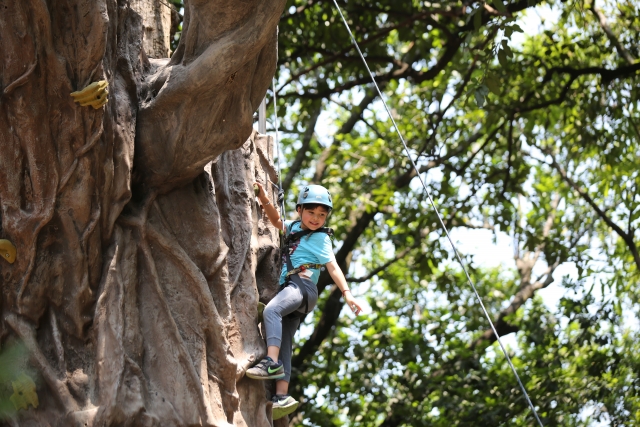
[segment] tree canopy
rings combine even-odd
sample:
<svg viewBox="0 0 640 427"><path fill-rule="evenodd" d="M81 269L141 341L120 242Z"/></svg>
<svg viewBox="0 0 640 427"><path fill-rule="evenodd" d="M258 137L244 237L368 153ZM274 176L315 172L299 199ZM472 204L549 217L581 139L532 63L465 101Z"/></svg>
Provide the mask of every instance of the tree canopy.
<svg viewBox="0 0 640 427"><path fill-rule="evenodd" d="M459 248L500 335L516 334L511 355L544 425L590 425L595 419L613 425L633 425L640 416L636 316L639 263L637 236L640 180L637 166L640 123L638 108L640 13L637 2L542 2L536 1L496 2L353 1L339 2L445 221L450 229L487 229L513 238L514 262L505 268L476 265L463 246ZM337 232L337 257L355 289L370 302L371 312L357 320L343 313L340 294L323 275L319 289L329 288L294 359L297 389L308 399L292 425L404 426L465 425L532 425L535 421L454 256L354 47L331 1L289 1L280 22L277 95L286 164L282 177L291 204L301 183L314 182L329 186L337 205L330 222ZM566 290L557 309L550 309L537 293L555 281ZM523 17L538 14L546 21L540 32L523 33ZM559 278L555 270L566 264L574 265L578 274Z"/></svg>
<svg viewBox="0 0 640 427"><path fill-rule="evenodd" d="M639 345L637 330L638 279L640 264L636 229L640 223L639 141L640 11L638 3L630 0L546 1L531 0L479 2L375 1L339 1L447 227L453 231L481 229L513 239L514 263L500 267L477 264L463 246L459 248L500 335L513 337L509 352L545 426L634 425L640 420ZM304 402L291 425L407 426L534 425L534 418L505 360L409 162L331 0L289 0L280 22L277 88L279 121L285 157L282 179L290 213L299 187L307 182L320 183L331 189L336 207L330 221L336 232L336 256L357 294L367 299L372 311L356 319L342 312L341 294L324 274L318 289L327 289L313 319L308 319L293 364L297 373L292 384ZM565 292L557 307L549 307L538 292L556 282ZM540 31L523 31L527 15L542 20ZM561 277L556 271L569 264L577 273Z"/></svg>

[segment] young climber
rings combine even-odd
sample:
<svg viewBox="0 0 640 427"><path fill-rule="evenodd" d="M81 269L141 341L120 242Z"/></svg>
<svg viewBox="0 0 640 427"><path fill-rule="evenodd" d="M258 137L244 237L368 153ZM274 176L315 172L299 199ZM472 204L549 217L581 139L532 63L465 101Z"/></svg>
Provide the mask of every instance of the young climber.
<svg viewBox="0 0 640 427"><path fill-rule="evenodd" d="M342 293L349 308L357 315L361 312L362 307L352 296L344 276L335 259L329 234L330 230L323 227L329 216L333 207L331 197L327 189L318 185L308 185L299 195L296 207L300 220L282 222L277 210L270 202L261 184L255 183L259 188L258 197L270 222L279 230L284 230L287 244L284 250L286 259L281 272L279 293L266 305L263 314L263 322L266 330L267 356L247 371L246 375L251 378L263 380L276 379L276 394L273 398L273 420L278 419L293 412L298 407L298 401L287 394L291 372L292 341L301 319L315 307L318 297L317 284L320 273L320 269L324 266Z"/></svg>

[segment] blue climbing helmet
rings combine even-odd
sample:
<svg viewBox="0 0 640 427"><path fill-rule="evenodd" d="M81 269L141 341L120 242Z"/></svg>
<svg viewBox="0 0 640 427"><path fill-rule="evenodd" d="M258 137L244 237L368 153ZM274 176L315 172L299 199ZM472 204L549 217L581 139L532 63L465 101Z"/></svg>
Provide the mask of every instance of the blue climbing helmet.
<svg viewBox="0 0 640 427"><path fill-rule="evenodd" d="M326 206L331 211L333 207L332 199L329 192L325 187L318 185L309 185L304 187L299 195L296 207L301 205L312 204L318 204Z"/></svg>

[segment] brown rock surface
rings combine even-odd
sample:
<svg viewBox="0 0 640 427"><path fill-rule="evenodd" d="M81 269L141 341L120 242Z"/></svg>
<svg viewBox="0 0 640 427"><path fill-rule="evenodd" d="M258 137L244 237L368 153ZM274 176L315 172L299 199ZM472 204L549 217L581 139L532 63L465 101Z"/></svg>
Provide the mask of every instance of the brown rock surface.
<svg viewBox="0 0 640 427"><path fill-rule="evenodd" d="M15 263L0 261L0 345L19 340L27 346L31 366L37 371L38 408L18 411L11 425L72 426L103 426L270 425L263 384L243 378L244 370L266 350L255 321L257 298L272 295L277 273L277 234L262 217L251 188L255 178L277 180L270 159L271 141L252 132L252 116L270 83L275 69L277 24L285 1L187 1L182 39L172 59L148 60L142 48L143 18L123 0L0 1L0 220L0 239L10 240L18 250ZM109 102L98 110L75 104L69 94L101 79L109 82Z"/></svg>

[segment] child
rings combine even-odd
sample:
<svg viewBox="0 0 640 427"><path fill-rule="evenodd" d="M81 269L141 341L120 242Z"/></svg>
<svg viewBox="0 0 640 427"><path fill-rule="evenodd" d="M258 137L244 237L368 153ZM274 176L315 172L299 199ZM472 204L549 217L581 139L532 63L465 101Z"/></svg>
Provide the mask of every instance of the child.
<svg viewBox="0 0 640 427"><path fill-rule="evenodd" d="M295 240L288 245L288 258L282 269L279 292L264 309L263 318L266 332L267 356L245 373L248 377L261 380L276 379L276 394L273 399L273 420L278 419L293 412L298 407L298 401L287 394L291 372L292 341L301 319L315 307L318 297L317 284L321 267L325 266L332 279L342 292L347 304L357 316L363 309L351 294L344 276L335 259L333 252L331 239L323 227L333 208L331 197L327 189L318 185L310 185L304 188L298 199L296 210L300 217L300 221L285 221L286 237L294 236ZM279 230L283 230L283 223L276 208L271 204L262 186L256 183L259 189L258 197L270 222ZM297 238L295 233L304 232L304 236Z"/></svg>

